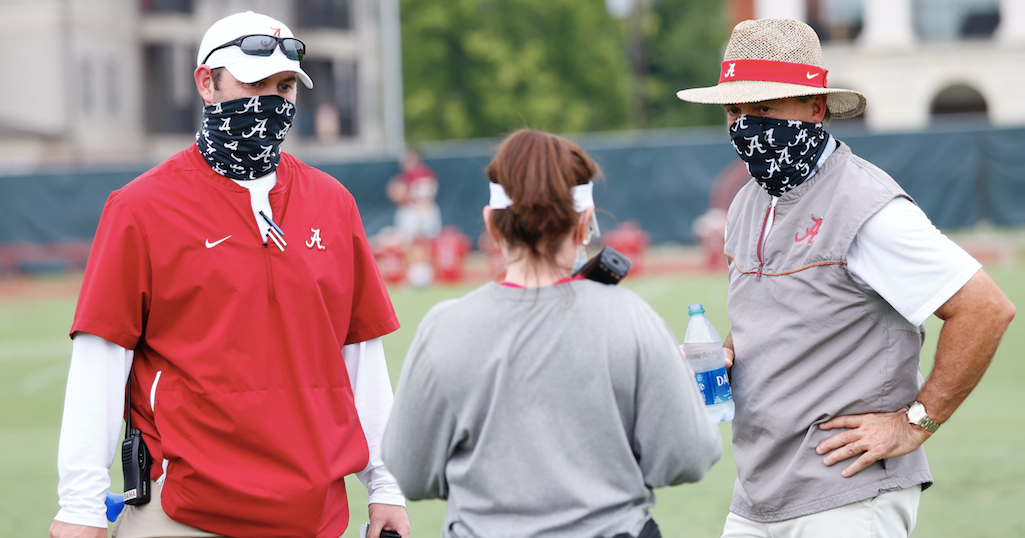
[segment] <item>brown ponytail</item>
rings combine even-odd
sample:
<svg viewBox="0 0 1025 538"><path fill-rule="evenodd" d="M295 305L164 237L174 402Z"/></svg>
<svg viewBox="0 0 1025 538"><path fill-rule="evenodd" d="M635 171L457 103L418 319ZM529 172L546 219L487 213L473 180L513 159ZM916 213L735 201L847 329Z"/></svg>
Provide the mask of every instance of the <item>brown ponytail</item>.
<svg viewBox="0 0 1025 538"><path fill-rule="evenodd" d="M554 262L562 239L576 226L579 215L574 209L571 188L576 185L585 184L600 172L597 164L578 146L567 139L544 132L522 128L504 139L487 169L488 180L502 186L514 204L507 209L495 210L491 213L491 225L499 231L510 246L526 248L530 256Z"/></svg>

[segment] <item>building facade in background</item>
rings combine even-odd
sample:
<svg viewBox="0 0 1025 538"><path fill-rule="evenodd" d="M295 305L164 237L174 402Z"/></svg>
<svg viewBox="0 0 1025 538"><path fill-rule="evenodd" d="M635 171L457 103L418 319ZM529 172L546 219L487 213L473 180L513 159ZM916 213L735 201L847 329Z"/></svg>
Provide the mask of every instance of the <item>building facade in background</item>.
<svg viewBox="0 0 1025 538"><path fill-rule="evenodd" d="M0 87L0 167L8 172L46 168L160 161L193 142L203 112L193 76L199 42L207 28L219 18L249 9L283 20L308 47L303 67L315 82L312 91L302 87L298 99L298 119L284 149L305 159L384 152L387 140L402 139L401 133L386 132L385 74L388 45L382 47L381 0L0 0L0 18L16 51L0 57L0 65L8 83Z"/></svg>
<svg viewBox="0 0 1025 538"><path fill-rule="evenodd" d="M0 0L0 21L4 21L12 52L0 56L7 83L0 86L0 173L19 173L42 169L158 162L191 143L199 124L202 104L193 81L197 46L208 25L227 15L249 9L284 20L310 51L302 65L316 83L313 90L300 89L297 124L283 147L301 158L318 160L398 154L403 141L401 63L398 53L398 0ZM859 90L869 98L864 117L844 121L844 126L861 124L873 132L910 131L952 123L1001 127L1025 125L1025 110L1016 100L1025 86L1025 0L721 0L729 5L733 24L747 18L790 17L809 22L821 36L831 85ZM627 10L637 2L606 0Z"/></svg>
<svg viewBox="0 0 1025 538"><path fill-rule="evenodd" d="M877 132L907 131L947 124L991 125L997 127L1025 125L1025 107L1020 106L1025 80L1025 0L730 0L733 23L752 18L786 17L806 21L818 32L823 44L824 64L829 70L829 86L856 89L867 96L868 107L863 119L844 122L862 121L869 130Z"/></svg>

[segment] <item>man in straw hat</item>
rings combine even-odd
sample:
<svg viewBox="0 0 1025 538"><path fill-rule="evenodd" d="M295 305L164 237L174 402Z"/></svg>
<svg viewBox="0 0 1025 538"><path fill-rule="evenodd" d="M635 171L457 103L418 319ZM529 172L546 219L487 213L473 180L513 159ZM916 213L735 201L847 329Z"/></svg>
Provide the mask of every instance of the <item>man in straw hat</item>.
<svg viewBox="0 0 1025 538"><path fill-rule="evenodd" d="M933 482L921 445L946 421L980 380L1015 309L976 261L941 234L894 180L823 130L825 120L853 117L863 112L867 101L859 92L828 87L818 37L807 24L785 18L738 23L726 48L718 86L679 91L680 100L724 106L734 147L753 177L729 207L725 246L729 264L728 308L732 330L724 342L737 406L733 438L738 475L724 537L866 536L907 536L914 527L920 492ZM944 320L932 374L923 385L919 360L926 320L932 313Z"/></svg>
<svg viewBox="0 0 1025 538"><path fill-rule="evenodd" d="M126 378L130 399L129 420L153 460L151 469L137 468L142 481L125 488L127 506L115 525L118 538L231 536L248 538L315 537L334 538L343 534L350 519L344 477L355 473L368 488L369 538L388 528L408 537L409 524L401 491L381 460L380 442L393 398L381 338L399 325L364 232L354 197L335 179L279 150L294 120L298 82L312 89L313 82L300 66L306 48L281 21L250 11L229 16L210 26L200 44L194 81L205 105L196 143L109 195L92 246L71 331L73 346L58 454L60 510L50 528L50 537L107 537L104 496L124 414Z"/></svg>

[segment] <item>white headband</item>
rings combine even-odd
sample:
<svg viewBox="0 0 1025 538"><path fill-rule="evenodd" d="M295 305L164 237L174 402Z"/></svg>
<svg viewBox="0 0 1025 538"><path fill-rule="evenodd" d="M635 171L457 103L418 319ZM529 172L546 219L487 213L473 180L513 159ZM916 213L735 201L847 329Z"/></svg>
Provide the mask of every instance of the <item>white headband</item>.
<svg viewBox="0 0 1025 538"><path fill-rule="evenodd" d="M589 183L577 185L571 188L574 204L574 211L581 213L588 208L595 206L593 199L593 182L587 182ZM509 207L513 204L513 200L509 197L502 185L493 182L489 182L490 192L490 200L488 205L493 209L504 209Z"/></svg>

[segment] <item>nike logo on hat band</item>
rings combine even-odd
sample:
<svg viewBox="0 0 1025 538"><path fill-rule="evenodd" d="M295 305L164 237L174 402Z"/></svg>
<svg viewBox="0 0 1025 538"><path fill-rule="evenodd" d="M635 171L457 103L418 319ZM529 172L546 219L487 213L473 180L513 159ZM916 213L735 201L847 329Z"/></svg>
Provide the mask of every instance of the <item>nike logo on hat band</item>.
<svg viewBox="0 0 1025 538"><path fill-rule="evenodd" d="M778 82L823 88L827 87L826 80L827 70L818 66L807 64L765 60L745 59L722 61L719 83L744 80L755 81Z"/></svg>

